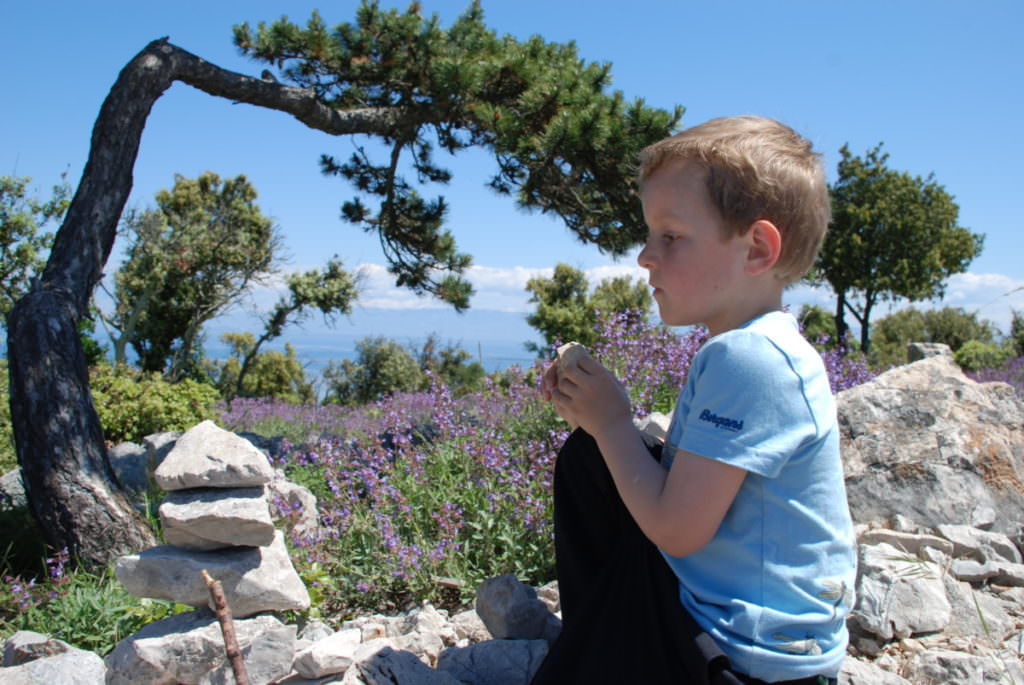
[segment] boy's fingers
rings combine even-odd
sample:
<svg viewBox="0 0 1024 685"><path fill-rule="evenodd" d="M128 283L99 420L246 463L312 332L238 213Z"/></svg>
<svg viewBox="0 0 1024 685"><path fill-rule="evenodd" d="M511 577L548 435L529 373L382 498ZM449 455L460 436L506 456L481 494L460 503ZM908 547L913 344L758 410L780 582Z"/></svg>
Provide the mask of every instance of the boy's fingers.
<svg viewBox="0 0 1024 685"><path fill-rule="evenodd" d="M591 375L594 375L600 372L604 367L598 362L590 356L583 356L578 359L577 364L581 370Z"/></svg>

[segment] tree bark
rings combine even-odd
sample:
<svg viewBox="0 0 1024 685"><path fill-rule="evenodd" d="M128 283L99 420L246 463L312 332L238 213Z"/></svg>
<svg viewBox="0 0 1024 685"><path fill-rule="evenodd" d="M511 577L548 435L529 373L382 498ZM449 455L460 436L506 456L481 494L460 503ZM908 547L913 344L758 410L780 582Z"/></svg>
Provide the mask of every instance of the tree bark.
<svg viewBox="0 0 1024 685"><path fill-rule="evenodd" d="M836 344L845 347L846 334L848 329L845 319L845 291L836 291L837 300L836 311L834 318L836 333Z"/></svg>
<svg viewBox="0 0 1024 685"><path fill-rule="evenodd" d="M120 555L155 544L153 533L121 492L109 462L100 425L88 388L88 373L77 329L113 246L117 225L132 186L132 172L145 122L154 103L176 79L213 95L287 112L306 125L333 135L364 133L391 134L428 116L424 112L393 108L372 108L344 111L335 110L318 101L312 91L269 82L224 70L161 39L151 43L125 66L103 104L92 134L90 153L83 174L40 279L14 307L9 317L8 338L12 420L16 445L30 507L48 543L58 549L65 547L89 565L105 565Z"/></svg>

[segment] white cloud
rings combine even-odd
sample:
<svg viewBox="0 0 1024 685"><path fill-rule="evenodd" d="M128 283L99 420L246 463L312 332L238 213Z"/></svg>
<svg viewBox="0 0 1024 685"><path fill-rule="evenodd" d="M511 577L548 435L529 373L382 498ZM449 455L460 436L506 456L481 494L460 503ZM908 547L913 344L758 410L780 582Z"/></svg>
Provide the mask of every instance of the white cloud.
<svg viewBox="0 0 1024 685"><path fill-rule="evenodd" d="M940 302L918 302L911 305L923 309L951 306L978 313L979 317L990 320L1003 332L1008 331L1013 310L1024 312L1024 280L1002 274L969 272L952 276L947 283L945 298ZM476 291L471 301L471 309L521 313L530 313L533 309L525 288L529 279L536 277L551 277L554 268L525 266L499 267L475 265L468 270L466 275ZM407 289L395 286L393 277L381 263L363 263L352 269L360 276L361 294L356 306L360 308L396 310L419 309L450 309L449 305L429 296L418 296ZM815 304L831 312L836 304L829 288L799 284L784 291L783 300L796 313L803 304ZM589 282L594 285L607 278L626 276L646 283L648 272L634 263L610 263L583 270ZM269 309L285 289L283 277L278 277L254 290L246 309ZM873 316L874 320L910 305L904 301L878 303ZM855 323L849 316L848 323Z"/></svg>
<svg viewBox="0 0 1024 685"><path fill-rule="evenodd" d="M554 271L553 267L529 267L525 266L497 267L474 265L467 270L466 276L475 290L471 303L471 308L509 312L529 312L533 309L525 286L531 278L539 277L550 278ZM394 276L388 273L384 265L372 263L359 264L356 269L360 276L362 289L358 306L369 308L398 309L442 309L450 307L430 296L419 297L408 290L394 285ZM646 281L646 272L638 266L617 265L611 264L584 270L590 283L595 284L606 278L621 276L628 276Z"/></svg>

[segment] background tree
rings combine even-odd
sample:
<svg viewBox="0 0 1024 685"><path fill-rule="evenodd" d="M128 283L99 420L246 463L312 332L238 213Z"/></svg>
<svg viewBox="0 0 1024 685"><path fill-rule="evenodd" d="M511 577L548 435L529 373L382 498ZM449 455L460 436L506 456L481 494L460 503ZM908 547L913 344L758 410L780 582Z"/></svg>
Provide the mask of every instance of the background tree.
<svg viewBox="0 0 1024 685"><path fill-rule="evenodd" d="M486 28L477 2L446 31L435 18L421 19L417 5L402 15L364 2L355 22L328 30L316 14L303 30L286 22L260 27L254 35L245 24L236 28L236 44L249 55L283 70L280 81L232 73L162 40L152 42L124 67L101 108L82 178L55 241L38 286L17 302L10 315L8 340L12 416L19 459L31 508L50 545L68 548L86 562L102 564L125 552L155 543L152 533L116 487L90 391L77 328L111 251L121 213L131 190L131 174L146 120L156 100L177 80L219 97L287 112L308 126L332 135L373 135L391 149L386 164L374 165L363 150L343 165L324 159L326 172L337 170L366 194L380 199L380 210L372 214L362 203L349 205L345 215L379 234L390 266L400 284L434 294L458 306L466 306L470 289L458 273L469 263L443 229L444 201L422 201L399 171L404 152L419 182L445 181L448 173L432 164L431 141L451 152L474 145L493 153L498 169L489 184L497 191L515 195L520 206L555 214L582 239L610 252L624 251L646 232L635 196L634 162L640 148L673 132L683 110L659 111L607 91L610 67L581 61L574 46L497 36Z"/></svg>
<svg viewBox="0 0 1024 685"><path fill-rule="evenodd" d="M577 341L590 347L596 339L595 325L597 311L608 313L634 311L645 317L649 316L652 300L649 290L644 282L624 276L603 279L592 293L585 273L566 264L558 263L551 278L537 277L527 281L526 289L531 295L529 302L537 304L534 312L527 317L527 323L544 336L545 344L541 346L531 342L526 343L527 349L541 356L550 356L552 346L559 342Z"/></svg>
<svg viewBox="0 0 1024 685"><path fill-rule="evenodd" d="M270 274L280 241L270 219L262 214L255 202L257 193L244 175L222 181L218 175L208 171L194 180L176 174L173 188L156 193L157 209L130 216L127 226L132 239L123 265L115 275L115 310L108 322L119 334L113 337L116 363L126 362L126 344L133 348L144 371L165 373L173 381L194 368L202 325L239 301L251 286Z"/></svg>
<svg viewBox="0 0 1024 685"><path fill-rule="evenodd" d="M952 352L956 354L966 342L975 341L985 344L993 344L998 331L992 322L979 319L977 312L969 313L957 306L931 310L919 310L909 306L878 320L872 334L871 360L876 367L882 368L907 362L907 345L911 342L943 343L950 346Z"/></svg>
<svg viewBox="0 0 1024 685"><path fill-rule="evenodd" d="M325 321L331 324L338 313L351 313L351 305L357 296L357 285L351 274L343 269L341 261L335 258L328 262L323 271L317 269L290 275L287 279L288 295L281 298L264 321L264 331L258 339L247 340L237 339L241 344L234 348L239 361L234 388L226 384L222 377L220 384L227 400L237 396L270 396L266 394L256 394L266 387L263 381L245 386L247 376L252 366L259 358L259 351L264 343L282 336L285 326L303 321L310 313L311 308L319 309ZM262 365L268 364L273 357L265 357ZM265 369L261 374L261 379L268 374Z"/></svg>
<svg viewBox="0 0 1024 685"><path fill-rule="evenodd" d="M1018 357L1024 356L1024 314L1012 309L1012 316L1011 325L1009 333L1009 342L1012 354Z"/></svg>
<svg viewBox="0 0 1024 685"><path fill-rule="evenodd" d="M841 344L836 336L835 320L833 316L823 308L817 305L806 304L801 306L797 319L804 337L816 345L820 344L827 348L836 348Z"/></svg>
<svg viewBox="0 0 1024 685"><path fill-rule="evenodd" d="M356 360L342 360L340 364L330 362L323 373L327 386L325 403L360 404L375 401L394 392L409 392L421 389L424 379L420 366L407 349L397 342L381 336L363 338L356 343Z"/></svg>
<svg viewBox="0 0 1024 685"><path fill-rule="evenodd" d="M290 344L286 344L284 351L273 350L257 352L257 340L253 334L247 333L227 333L221 336L221 341L231 346L231 354L225 361L210 363L210 374L222 396L226 398L243 397L269 397L295 404L314 403L316 395L313 385L306 376L304 367Z"/></svg>
<svg viewBox="0 0 1024 685"><path fill-rule="evenodd" d="M41 231L50 222L59 221L65 212L69 203L70 188L65 182L53 187L51 198L44 202L28 195L27 187L31 181L30 177L0 176L0 324L6 329L7 317L14 304L27 290L30 281L45 263L45 253L49 250L53 236Z"/></svg>
<svg viewBox="0 0 1024 685"><path fill-rule="evenodd" d="M946 280L950 275L965 271L972 259L982 251L983 237L957 225L958 207L953 198L931 175L925 179L889 169L886 165L888 158L879 145L862 157L854 156L846 145L841 148L837 182L831 187L833 219L816 266L817 278L828 283L836 295L836 334L842 340L847 330L845 315L849 311L861 326L861 350L869 353L872 310L879 301L900 298L916 301L942 297Z"/></svg>
<svg viewBox="0 0 1024 685"><path fill-rule="evenodd" d="M422 371L429 371L442 380L456 394L468 392L478 388L486 373L482 364L477 361L471 361L472 356L468 351L450 342L442 345L436 333L431 333L425 341L420 349L414 351L415 358ZM428 389L425 383L422 389Z"/></svg>

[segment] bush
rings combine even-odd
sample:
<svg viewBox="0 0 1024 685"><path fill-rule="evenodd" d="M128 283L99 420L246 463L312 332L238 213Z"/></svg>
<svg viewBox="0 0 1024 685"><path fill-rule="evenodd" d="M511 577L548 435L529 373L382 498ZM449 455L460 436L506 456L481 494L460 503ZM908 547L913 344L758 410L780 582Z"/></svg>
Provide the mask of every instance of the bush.
<svg viewBox="0 0 1024 685"><path fill-rule="evenodd" d="M214 418L214 408L219 396L216 390L210 386L188 379L175 383L168 382L156 373L144 373L136 369L122 365L115 367L102 363L90 369L90 385L95 405L107 441L115 444L124 441L140 442L144 437L153 433L176 430L183 431L204 420Z"/></svg>
<svg viewBox="0 0 1024 685"><path fill-rule="evenodd" d="M979 382L1005 382L1014 387L1018 395L1024 398L1024 356L1017 356L999 368L984 368L974 372L966 372L968 376Z"/></svg>
<svg viewBox="0 0 1024 685"><path fill-rule="evenodd" d="M306 379L305 370L294 349L290 344L286 344L284 352L273 350L260 351L252 360L243 380L240 397L278 399L294 404L305 404L315 401L315 392L312 384ZM231 355L227 360L207 362L206 369L223 397L232 401L236 396L237 384L245 356L251 352L257 341L251 333L228 333L221 336L221 341L231 346Z"/></svg>
<svg viewBox="0 0 1024 685"><path fill-rule="evenodd" d="M1009 359L1011 353L1007 349L977 340L972 340L963 344L959 349L954 352L954 359L959 366L966 371L978 371L982 369L992 369L1002 367Z"/></svg>
<svg viewBox="0 0 1024 685"><path fill-rule="evenodd" d="M997 331L991 322L977 319L977 313L969 313L960 308L946 307L941 309L921 311L914 308L903 309L880 319L873 325L871 357L876 369L907 363L906 345L911 342L945 343L955 353L968 341L975 340L984 343L993 343Z"/></svg>
<svg viewBox="0 0 1024 685"><path fill-rule="evenodd" d="M363 338L357 342L357 358L355 362L343 360L340 365L330 362L323 374L328 387L326 401L343 404L359 404L376 401L387 395L399 392L410 392L419 389L423 382L423 375L419 365L407 350L398 343L381 336Z"/></svg>

